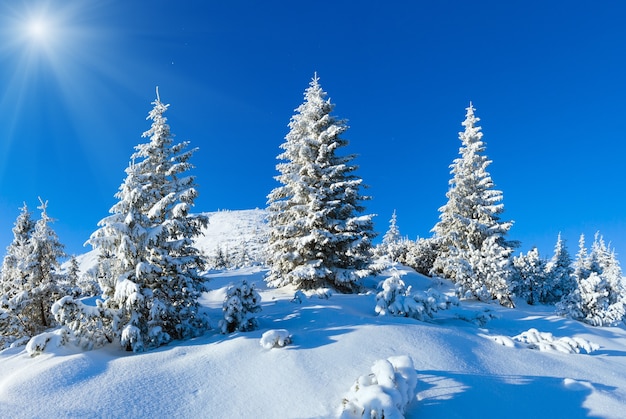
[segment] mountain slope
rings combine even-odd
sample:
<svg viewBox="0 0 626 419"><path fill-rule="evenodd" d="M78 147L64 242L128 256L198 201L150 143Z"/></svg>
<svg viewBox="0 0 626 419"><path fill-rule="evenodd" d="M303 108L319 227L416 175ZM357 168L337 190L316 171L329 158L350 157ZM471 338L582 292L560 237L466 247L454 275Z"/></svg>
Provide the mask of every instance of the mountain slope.
<svg viewBox="0 0 626 419"><path fill-rule="evenodd" d="M230 211L226 210L204 213L209 219L209 225L202 231L203 235L195 239L195 245L210 263L216 256L218 249L227 254L230 259L235 263L242 259L242 252L245 252L250 264L259 264L263 259L264 246L267 240L268 228L265 221L266 213L264 209ZM85 273L97 264L97 253L93 250L77 256L80 272ZM64 269L68 266L66 262Z"/></svg>
<svg viewBox="0 0 626 419"><path fill-rule="evenodd" d="M596 328L554 315L552 306L528 306L517 300L516 310L467 300L447 311L439 311L431 322L375 315L376 291L358 295L333 295L326 299L313 296L295 304L293 288L269 289L263 284L264 268L257 266L234 270L214 271L209 275L212 292L204 294L201 302L210 316L214 329L198 338L169 345L140 355L125 352L113 345L86 353L71 346L52 348L32 359L21 347L0 351L0 416L24 418L61 416L106 417L326 418L336 417L343 398L358 377L369 373L373 362L396 355L410 355L418 375L417 394L405 412L407 417L432 418L555 418L621 418L626 410L626 329L622 327ZM260 328L253 332L222 335L216 330L227 285L244 279L256 284L263 299L263 311L258 314ZM551 347L531 344L512 339L533 328L560 338L574 338L600 346L590 353L565 353ZM404 281L418 291L432 287L450 294L450 283L435 281L400 266ZM294 341L284 348L264 349L259 343L262 333L271 329L287 329ZM245 224L235 211L221 215L232 219L231 227L218 226L220 218L212 218L216 231L235 231L235 226ZM494 317L483 325L459 319L486 315ZM206 249L216 243L217 234L204 237ZM388 272L369 280L370 286L388 276Z"/></svg>

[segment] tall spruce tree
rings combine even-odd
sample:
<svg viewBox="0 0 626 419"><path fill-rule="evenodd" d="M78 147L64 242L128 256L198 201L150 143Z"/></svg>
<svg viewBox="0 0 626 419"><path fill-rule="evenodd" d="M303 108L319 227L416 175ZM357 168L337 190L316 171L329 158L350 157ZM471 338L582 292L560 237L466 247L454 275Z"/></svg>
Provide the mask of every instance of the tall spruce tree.
<svg viewBox="0 0 626 419"><path fill-rule="evenodd" d="M22 212L16 221L14 229L14 240L9 247L3 265L3 295L0 301L0 346L22 338L31 337L57 324L50 308L63 293L58 285L63 276L59 271L61 258L65 257L62 245L50 224L53 220L47 215L47 202L40 200L41 218L33 224L26 206L22 207Z"/></svg>
<svg viewBox="0 0 626 419"><path fill-rule="evenodd" d="M7 299L13 297L24 281L24 263L31 252L30 240L36 224L25 202L20 213L16 220L12 230L14 238L10 245L7 247L6 254L3 261L0 279L0 298Z"/></svg>
<svg viewBox="0 0 626 419"><path fill-rule="evenodd" d="M66 281L68 289L73 289L75 290L78 284L79 280L80 270L80 266L77 259L75 255L71 255L69 262L69 266L67 270Z"/></svg>
<svg viewBox="0 0 626 419"><path fill-rule="evenodd" d="M281 173L276 178L281 185L268 194L268 218L270 229L267 262L271 270L266 279L271 286L282 286L292 284L301 289L313 289L321 287L332 287L340 291L349 292L358 288L358 280L369 273L368 267L371 256L371 239L374 235L373 230L372 215L362 215L364 208L360 202L369 198L361 194L362 180L354 174L357 168L353 163L354 155L341 156L337 153L349 143L341 136L348 128L345 121L330 115L334 107L321 87L317 73L304 93L304 103L298 107L289 124L290 131L281 147L285 151L277 157L284 162L277 164L277 170Z"/></svg>
<svg viewBox="0 0 626 419"><path fill-rule="evenodd" d="M17 340L26 336L25 325L17 315L16 310L20 297L18 296L26 283L27 275L24 265L31 251L31 237L35 227L35 222L25 202L12 228L14 239L7 248L0 275L0 350Z"/></svg>
<svg viewBox="0 0 626 419"><path fill-rule="evenodd" d="M501 191L494 189L494 184L487 169L491 162L485 155L485 145L482 139L481 127L477 126L479 119L474 114L475 109L470 102L463 124L465 131L458 134L462 144L459 150L460 157L456 159L450 167L453 176L449 183L449 189L446 195L448 199L447 203L440 208L440 221L433 227L434 238L438 246L438 254L433 267L433 273L455 280L459 286L459 294L467 296L468 292L484 300L486 294L506 305L510 305L510 298L500 282L508 274L504 271L496 275L490 267L488 275L482 273L483 269L470 260L480 261L482 256L509 259L516 242L507 241L505 237L513 223L509 221L501 221L500 216L504 210ZM510 264L502 261L481 261L479 266L501 266L507 270ZM486 290L478 295L471 290ZM490 278L498 278L496 283L491 283ZM467 280L478 283L468 285Z"/></svg>
<svg viewBox="0 0 626 419"><path fill-rule="evenodd" d="M397 223L397 217L396 210L394 210L391 218L389 222L389 227L383 238L382 243L386 245L396 244L396 243L400 242L401 238L400 232Z"/></svg>
<svg viewBox="0 0 626 419"><path fill-rule="evenodd" d="M407 246L407 241L402 239L399 228L397 224L397 216L395 209L389 222L389 227L383 238L382 243L374 249L376 256L381 256L387 258L393 262L398 262L406 254Z"/></svg>
<svg viewBox="0 0 626 419"><path fill-rule="evenodd" d="M205 268L202 260L192 241L209 222L205 215L193 215L189 213L197 194L195 178L187 173L193 167L189 161L196 149L187 150L188 142L175 143L164 114L168 107L160 101L157 89L157 98L147 119L152 121L151 128L142 135L150 141L136 146L126 173L128 175L115 196L120 200L110 209L111 215L99 222L100 229L92 234L89 243L104 255L102 263L107 265L100 283L105 299L104 312L114 312L116 319L112 328L124 348L139 351L164 344L173 339L181 339L199 335L208 327L207 319L200 313L198 301L201 292L205 290L205 280L199 272Z"/></svg>
<svg viewBox="0 0 626 419"><path fill-rule="evenodd" d="M51 312L52 305L63 293L58 284L64 278L60 272L60 259L66 257L63 246L60 242L56 233L50 225L54 220L47 215L47 201L40 200L41 205L37 208L41 210L41 217L36 223L31 239L31 254L26 258L25 268L29 276L26 288L29 292L31 301L28 309L23 311L23 315L29 318L33 325L31 329L33 333L37 333L48 328L56 323Z"/></svg>

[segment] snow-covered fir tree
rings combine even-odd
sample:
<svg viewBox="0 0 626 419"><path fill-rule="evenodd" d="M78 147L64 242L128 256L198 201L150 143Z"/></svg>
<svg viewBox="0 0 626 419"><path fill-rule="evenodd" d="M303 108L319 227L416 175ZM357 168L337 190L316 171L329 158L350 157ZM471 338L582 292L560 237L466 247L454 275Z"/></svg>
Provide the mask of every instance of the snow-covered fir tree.
<svg viewBox="0 0 626 419"><path fill-rule="evenodd" d="M40 200L41 218L33 225L27 207L23 207L22 212L16 221L14 229L14 240L8 248L3 267L3 293L0 299L0 335L4 345L21 338L31 337L57 324L50 309L54 302L63 295L63 290L59 287L62 277L60 271L60 259L66 256L62 245L50 224L53 220L47 215L47 202Z"/></svg>
<svg viewBox="0 0 626 419"><path fill-rule="evenodd" d="M77 259L74 254L69 261L69 265L67 271L67 275L66 280L69 287L73 288L77 287L79 280L80 271L80 267Z"/></svg>
<svg viewBox="0 0 626 419"><path fill-rule="evenodd" d="M263 309L260 304L261 297L256 290L254 284L249 284L245 279L238 284L229 286L223 304L223 313L224 317L219 323L222 334L231 333L237 331L242 331L242 332L254 330L258 327L257 319L251 315L259 312Z"/></svg>
<svg viewBox="0 0 626 419"><path fill-rule="evenodd" d="M252 262L250 254L248 250L248 244L246 241L242 241L239 246L239 251L236 258L235 263L235 267L241 268L250 266L254 263Z"/></svg>
<svg viewBox="0 0 626 419"><path fill-rule="evenodd" d="M80 291L80 295L84 297L91 297L98 296L103 294L98 280L99 272L102 266L100 261L100 263L94 266L78 276L77 284Z"/></svg>
<svg viewBox="0 0 626 419"><path fill-rule="evenodd" d="M624 321L626 313L626 288L623 282L621 268L614 251L606 244L600 235L596 234L590 253L585 247L584 238L582 234L579 243L580 248L574 266L574 272L575 288L557 304L557 312L568 317L596 326L607 326L619 324Z"/></svg>
<svg viewBox="0 0 626 419"><path fill-rule="evenodd" d="M433 229L434 237L438 246L438 254L433 267L433 273L459 282L458 274L470 270L474 274L470 277L464 276L464 281L477 282L463 287L463 291L483 289L482 284L487 289L499 293L505 292L500 284L486 284L487 280L475 264L467 265L471 260L479 261L483 267L489 266L488 271L492 278L496 276L506 281L508 269L502 272L492 272L498 266L506 266L513 248L517 246L516 242L507 241L505 238L512 225L512 221L501 221L500 216L504 210L502 202L502 192L496 189L487 168L491 162L484 154L485 150L481 129L476 123L480 120L474 114L475 109L471 103L467 109L466 118L462 124L466 129L458 135L462 143L459 151L460 157L454 160L451 169L452 178L449 182L450 187L446 195L448 199L447 203L439 209L440 219ZM481 261L479 255L503 259L495 261ZM511 301L507 296L501 302ZM491 298L497 298L494 293Z"/></svg>
<svg viewBox="0 0 626 419"><path fill-rule="evenodd" d="M439 247L435 238L419 238L414 241L410 240L406 240L402 243L404 248L397 262L402 263L414 269L418 272L424 275L430 275L432 271L433 265L437 256L437 251Z"/></svg>
<svg viewBox="0 0 626 419"><path fill-rule="evenodd" d="M605 242L603 237L598 231L594 237L594 241L591 247L586 265L590 271L600 274L612 265L613 252Z"/></svg>
<svg viewBox="0 0 626 419"><path fill-rule="evenodd" d="M3 260L2 269L0 277L0 298L12 298L20 288L24 278L24 263L31 252L31 246L30 239L35 228L35 222L25 202L20 213L15 222L13 229L13 240L7 248L5 256Z"/></svg>
<svg viewBox="0 0 626 419"><path fill-rule="evenodd" d="M24 298L18 306L22 320L28 319L28 330L32 336L56 324L50 309L55 300L61 296L62 292L57 285L63 277L60 272L60 259L65 257L64 247L60 242L56 233L50 225L54 220L47 215L47 202L40 200L41 204L38 208L41 212L40 218L36 223L30 239L30 253L24 262L24 272L27 278L22 289Z"/></svg>
<svg viewBox="0 0 626 419"><path fill-rule="evenodd" d="M389 314L394 315L398 314L402 315L405 313L404 308L404 298L407 294L407 288L404 281L401 278L401 274L395 268L392 269L391 276L380 282L378 288L382 290L376 295L376 305L375 310L378 315L385 315Z"/></svg>
<svg viewBox="0 0 626 419"><path fill-rule="evenodd" d="M126 170L127 176L116 196L119 200L110 210L111 215L100 221L98 230L92 234L89 243L103 255L100 261L102 265L100 283L105 300L102 312L112 312L117 318L111 329L124 348L139 351L164 344L173 339L182 339L200 335L208 326L207 318L199 311L198 297L205 288L205 280L200 273L204 268L204 263L192 241L208 223L207 216L189 214L197 194L194 176L187 174L193 167L189 161L196 149L188 149L188 142L175 143L164 115L169 106L161 102L157 92L157 98L147 119L152 121L151 128L142 135L150 141L136 146L129 166Z"/></svg>
<svg viewBox="0 0 626 419"><path fill-rule="evenodd" d="M528 304L546 303L552 294L553 284L549 277L547 276L546 261L541 257L537 248L533 247L527 254L522 254L513 258L514 274L512 278L512 289L514 294L519 297L524 299Z"/></svg>
<svg viewBox="0 0 626 419"><path fill-rule="evenodd" d="M212 258L211 263L211 267L214 269L224 269L231 268L233 264L228 247L222 247L222 245L218 243L215 250L215 254Z"/></svg>
<svg viewBox="0 0 626 419"><path fill-rule="evenodd" d="M388 315L400 317L410 317L418 320L423 321L433 318L436 311L448 309L452 305L458 305L458 299L455 297L451 298L441 293L434 289L428 289L426 292L420 291L413 293L411 286L407 287L401 278L400 274L397 270L393 269L390 277L382 281L379 285L381 291L377 294L375 310L378 315Z"/></svg>
<svg viewBox="0 0 626 419"><path fill-rule="evenodd" d="M453 266L456 270L454 275L457 288L457 295L463 298L476 298L483 301L496 300L502 305L508 307L514 307L509 286L509 280L513 272L512 262L510 256L511 248L500 245L497 236L490 236L483 243L480 249L461 250L451 255L449 268Z"/></svg>
<svg viewBox="0 0 626 419"><path fill-rule="evenodd" d="M284 151L277 158L283 161L276 166L280 173L276 178L281 185L268 194L268 221L270 230L267 261L270 271L266 279L270 286L281 286L292 284L301 289L314 289L324 287L331 287L343 292L351 292L358 288L360 279L370 273L371 240L374 236L372 215L363 215L364 208L360 202L369 198L361 194L362 179L353 174L358 167L352 163L354 155L340 156L339 151L349 143L342 136L348 128L345 121L330 115L334 107L320 86L319 79L316 74L304 94L304 103L298 107L289 124L290 130L281 146Z"/></svg>
<svg viewBox="0 0 626 419"><path fill-rule="evenodd" d="M590 271L588 265L588 250L585 244L585 237L582 233L579 239L579 249L576 255L575 260L573 264L573 277L575 282L575 286L584 278L588 277L591 272Z"/></svg>
<svg viewBox="0 0 626 419"><path fill-rule="evenodd" d="M31 251L30 239L35 227L35 222L26 204L24 204L12 230L14 238L7 248L0 275L0 350L17 340L26 336L24 325L15 312L18 301L16 297L21 291L26 281L26 273L24 264Z"/></svg>
<svg viewBox="0 0 626 419"><path fill-rule="evenodd" d="M399 228L397 224L397 217L396 210L394 210L391 218L389 223L389 227L383 238L382 242L387 245L394 244L398 243L402 238L400 234Z"/></svg>
<svg viewBox="0 0 626 419"><path fill-rule="evenodd" d="M397 217L395 209L389 223L389 227L383 238L382 243L377 246L374 250L375 255L378 257L383 257L390 260L392 262L398 262L406 252L407 247L406 240L401 237L399 228L397 224Z"/></svg>
<svg viewBox="0 0 626 419"><path fill-rule="evenodd" d="M71 295L77 297L82 295L82 291L79 285L80 277L80 267L77 259L75 255L72 255L67 263L67 266L59 284L58 284L62 291L62 295Z"/></svg>
<svg viewBox="0 0 626 419"><path fill-rule="evenodd" d="M574 270L572 266L572 261L564 240L559 232L552 257L546 266L546 273L547 279L551 282L552 286L546 302L552 304L556 303L571 292L575 285L573 274Z"/></svg>

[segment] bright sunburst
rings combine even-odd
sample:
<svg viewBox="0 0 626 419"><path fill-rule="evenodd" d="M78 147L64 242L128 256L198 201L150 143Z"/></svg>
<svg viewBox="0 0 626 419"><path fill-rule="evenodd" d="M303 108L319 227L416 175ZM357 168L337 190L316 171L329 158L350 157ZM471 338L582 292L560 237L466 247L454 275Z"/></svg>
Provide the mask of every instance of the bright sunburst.
<svg viewBox="0 0 626 419"><path fill-rule="evenodd" d="M27 4L23 2L13 2L0 5L0 57L3 63L0 79L2 93L0 97L0 108L5 116L5 121L11 113L15 122L22 112L29 110L29 99L35 95L40 96L45 91L44 80L50 81L58 85L64 83L67 72L72 63L68 56L68 47L76 48L77 44L71 35L72 24L71 19L73 14L64 9L53 7L53 3L42 2ZM54 3L57 7L62 3ZM13 125L10 119L8 124Z"/></svg>
<svg viewBox="0 0 626 419"><path fill-rule="evenodd" d="M32 39L36 41L40 41L45 40L46 36L50 35L50 30L49 23L44 20L40 18L32 19L28 24L26 28L29 35Z"/></svg>
<svg viewBox="0 0 626 419"><path fill-rule="evenodd" d="M56 10L42 9L28 15L20 25L21 41L25 47L30 48L30 53L41 53L45 52L49 60L55 59L54 55L59 55L64 44L75 41L68 36L75 28L72 27L72 22L68 20L68 15Z"/></svg>
<svg viewBox="0 0 626 419"><path fill-rule="evenodd" d="M8 157L12 143L19 139L19 131L34 125L31 119L42 118L54 119L52 110L68 115L78 115L88 107L87 91L97 87L98 77L108 68L102 62L102 40L106 38L94 19L100 10L96 2L60 0L35 0L29 1L0 1L0 100L0 113L2 120L0 127L0 168ZM82 118L74 118L80 125Z"/></svg>

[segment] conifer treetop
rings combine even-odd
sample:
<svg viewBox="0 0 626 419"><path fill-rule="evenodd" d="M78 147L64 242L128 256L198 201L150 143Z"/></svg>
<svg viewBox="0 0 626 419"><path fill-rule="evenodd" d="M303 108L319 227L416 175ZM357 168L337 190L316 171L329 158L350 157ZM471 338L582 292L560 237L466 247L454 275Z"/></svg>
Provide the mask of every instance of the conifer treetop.
<svg viewBox="0 0 626 419"><path fill-rule="evenodd" d="M193 238L201 234L201 229L207 225L208 217L189 213L197 194L195 177L185 173L194 167L189 161L196 149L187 149L188 141L175 144L164 114L170 106L162 103L157 89L157 95L147 119L152 121L150 129L143 133L141 137L150 139L136 146L126 173L126 177L115 196L120 200L110 209L110 215L99 222L100 229L92 234L89 243L111 258L102 257L100 262L105 274L100 280L106 307L119 318L111 328L122 345L137 351L167 343L172 339L186 338L203 332L208 325L203 314L198 311L198 297L205 288L205 280L200 273L204 270L204 262L194 245Z"/></svg>

